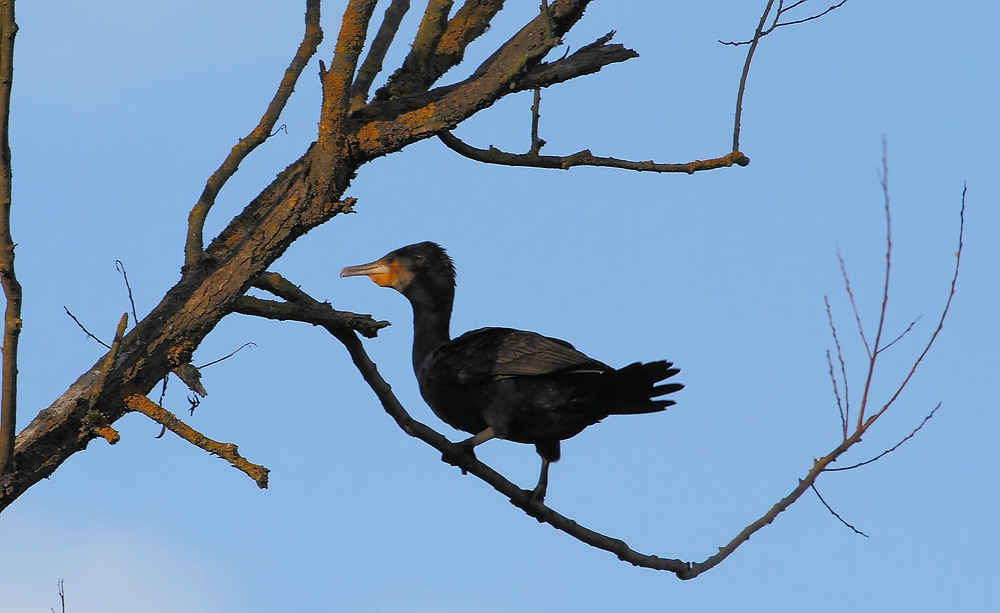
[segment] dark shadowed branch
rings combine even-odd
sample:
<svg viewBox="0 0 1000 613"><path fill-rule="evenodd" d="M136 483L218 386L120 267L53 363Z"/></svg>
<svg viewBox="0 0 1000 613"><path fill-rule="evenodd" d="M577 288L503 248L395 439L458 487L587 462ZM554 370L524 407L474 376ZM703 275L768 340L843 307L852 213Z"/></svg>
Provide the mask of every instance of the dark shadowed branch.
<svg viewBox="0 0 1000 613"><path fill-rule="evenodd" d="M813 483L811 487L812 489L826 509L844 525L856 533L866 538L869 538L867 534L859 530L841 517L825 500Z"/></svg>
<svg viewBox="0 0 1000 613"><path fill-rule="evenodd" d="M11 153L9 145L9 124L10 104L13 74L13 58L14 42L17 31L13 0L4 0L0 5L0 279L6 300L2 353L2 387L0 391L0 472L4 471L13 460L16 433L18 354L18 345L22 324L21 316L22 288L16 277L14 265L14 244L11 233L10 216L12 201L12 182Z"/></svg>
<svg viewBox="0 0 1000 613"><path fill-rule="evenodd" d="M303 39L283 77L276 93L257 126L234 146L220 167L208 180L199 200L189 214L188 231L185 249L185 263L189 266L195 265L204 255L203 229L209 212L219 192L232 175L238 170L240 164L250 153L271 136L272 130L292 93L302 71L315 53L323 35L320 25L320 0L306 0L305 33Z"/></svg>
<svg viewBox="0 0 1000 613"><path fill-rule="evenodd" d="M128 409L142 413L188 442L210 453L228 461L232 466L243 472L253 479L261 489L267 489L269 469L250 462L239 454L237 445L215 441L198 432L183 422L171 412L158 405L143 395L134 395L126 398L125 403Z"/></svg>
<svg viewBox="0 0 1000 613"><path fill-rule="evenodd" d="M465 143L449 132L442 132L438 136L446 146L467 158L480 162L503 165L558 169L567 169L577 166L593 166L662 173L683 173L692 174L699 171L715 169L735 165L746 166L750 159L740 152L731 153L721 157L684 163L659 163L652 161L634 161L615 158L594 156L589 150L584 150L568 156L554 156L529 153L525 154L515 154L504 152L493 147L485 150L476 148Z"/></svg>

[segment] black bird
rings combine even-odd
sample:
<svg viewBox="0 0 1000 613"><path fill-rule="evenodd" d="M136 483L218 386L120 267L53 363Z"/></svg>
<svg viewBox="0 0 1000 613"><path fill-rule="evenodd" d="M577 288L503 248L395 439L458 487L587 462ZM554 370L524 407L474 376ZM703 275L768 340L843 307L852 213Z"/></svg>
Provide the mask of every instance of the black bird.
<svg viewBox="0 0 1000 613"><path fill-rule="evenodd" d="M443 248L433 242L422 242L395 250L373 263L343 268L341 277L367 275L379 286L395 288L410 301L414 314L413 365L421 394L434 413L448 425L475 435L461 443L468 451L493 437L534 445L542 460L540 479L533 493L533 501L544 501L549 464L560 459L560 443L610 415L653 413L676 403L658 398L684 388L678 383L658 384L680 372L669 362L634 363L618 370L585 355L566 342L527 331L490 327L467 332L452 341L449 330L456 283L454 264Z"/></svg>

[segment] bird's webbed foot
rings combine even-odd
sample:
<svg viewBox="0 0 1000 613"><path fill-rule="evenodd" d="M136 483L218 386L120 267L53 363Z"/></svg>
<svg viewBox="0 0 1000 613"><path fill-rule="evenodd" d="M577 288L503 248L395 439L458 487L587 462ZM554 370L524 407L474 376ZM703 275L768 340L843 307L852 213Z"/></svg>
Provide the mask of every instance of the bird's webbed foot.
<svg viewBox="0 0 1000 613"><path fill-rule="evenodd" d="M456 444L448 451L442 453L442 461L461 469L463 475L467 474L473 465L477 460L474 450L475 445L470 444L468 440Z"/></svg>

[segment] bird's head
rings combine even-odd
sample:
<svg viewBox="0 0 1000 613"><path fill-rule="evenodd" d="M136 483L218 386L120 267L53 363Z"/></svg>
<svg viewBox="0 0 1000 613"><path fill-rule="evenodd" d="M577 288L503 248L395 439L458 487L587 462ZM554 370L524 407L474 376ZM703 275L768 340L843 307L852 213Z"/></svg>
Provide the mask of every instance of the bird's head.
<svg viewBox="0 0 1000 613"><path fill-rule="evenodd" d="M341 272L341 277L360 276L368 276L378 285L395 289L408 297L422 291L453 297L456 278L454 264L443 248L432 242L421 242L395 250L376 261L367 264L345 267Z"/></svg>

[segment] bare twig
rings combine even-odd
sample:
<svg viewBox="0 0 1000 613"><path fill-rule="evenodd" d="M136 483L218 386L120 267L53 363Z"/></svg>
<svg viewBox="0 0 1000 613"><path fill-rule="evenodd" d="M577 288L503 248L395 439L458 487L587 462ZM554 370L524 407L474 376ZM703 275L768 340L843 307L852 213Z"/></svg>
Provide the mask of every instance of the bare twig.
<svg viewBox="0 0 1000 613"><path fill-rule="evenodd" d="M232 357L245 348L250 347L256 347L257 345L253 342L247 342L235 350L223 357L209 362L197 367L199 369L203 369L209 366L216 364Z"/></svg>
<svg viewBox="0 0 1000 613"><path fill-rule="evenodd" d="M132 395L125 399L126 406L130 409L142 413L151 419L165 427L190 443L210 453L226 460L234 467L242 471L254 480L260 489L267 489L269 469L262 466L254 464L248 461L239 454L237 445L229 443L221 443L208 438L181 421L173 413L154 403L143 395Z"/></svg>
<svg viewBox="0 0 1000 613"><path fill-rule="evenodd" d="M127 289L128 298L130 302L133 321L138 322L139 318L137 317L135 305L132 291L123 262L120 260L115 260L116 269L122 276Z"/></svg>
<svg viewBox="0 0 1000 613"><path fill-rule="evenodd" d="M762 15L749 48L745 61L739 84L736 105L733 138L733 152L739 152L739 141L741 125L742 105L748 76L753 56L762 35L762 31L772 7L774 0L769 0Z"/></svg>
<svg viewBox="0 0 1000 613"><path fill-rule="evenodd" d="M883 134L882 143L882 172L880 176L880 182L883 192L886 223L886 240L885 273L881 308L875 338L870 352L869 369L858 411L857 426L860 430L864 422L865 412L878 355L880 351L880 343L885 324L890 282L892 246L891 219L891 210L888 183L887 140Z"/></svg>
<svg viewBox="0 0 1000 613"><path fill-rule="evenodd" d="M80 329L84 331L86 335L94 340L106 348L110 350L111 346L100 339L93 334L64 306L64 309L69 317L77 324Z"/></svg>
<svg viewBox="0 0 1000 613"><path fill-rule="evenodd" d="M847 467L827 468L825 472L833 472L851 470L872 463L897 449L904 443L911 438L933 417L937 410L941 407L940 401L932 410L911 433L902 439L901 441L891 448L870 459Z"/></svg>
<svg viewBox="0 0 1000 613"><path fill-rule="evenodd" d="M840 268L845 284L845 289L850 301L857 325L859 333L867 352L869 359L873 358L873 353L866 337L854 295L850 284L850 280L846 269L846 265L838 246L836 254L839 262Z"/></svg>
<svg viewBox="0 0 1000 613"><path fill-rule="evenodd" d="M912 321L902 333L898 335L895 339L883 346L884 347L879 348L878 353L882 353L888 349L903 338L912 330L915 325L923 316L919 316Z"/></svg>
<svg viewBox="0 0 1000 613"><path fill-rule="evenodd" d="M836 513L824 499L813 484L811 487L821 502L827 509L834 516L843 524L858 534L869 539L868 535L862 532L846 521L837 513Z"/></svg>
<svg viewBox="0 0 1000 613"><path fill-rule="evenodd" d="M60 598L61 608L61 613L66 613L65 595L64 586L64 579L60 578L57 583L58 589L58 594ZM49 609L54 613L54 609Z"/></svg>
<svg viewBox="0 0 1000 613"><path fill-rule="evenodd" d="M14 266L15 248L10 229L10 215L12 203L12 182L11 153L9 145L9 123L10 103L13 75L13 58L14 42L18 27L15 21L14 0L5 0L0 5L0 279L6 299L2 353L2 388L0 392L0 473L6 470L13 461L16 433L18 353L18 343L22 325L21 315L22 289L17 279Z"/></svg>
<svg viewBox="0 0 1000 613"><path fill-rule="evenodd" d="M540 115L541 88L535 88L533 104L531 109L532 113L531 134L531 144L528 156L538 157L540 150L544 145L545 141L539 138L538 127Z"/></svg>
<svg viewBox="0 0 1000 613"><path fill-rule="evenodd" d="M219 192L232 175L237 171L240 163L256 148L271 136L271 132L289 98L302 71L314 54L323 36L320 26L320 0L306 0L305 31L303 39L283 77L277 91L257 126L234 146L223 163L208 180L199 200L189 214L188 230L185 248L185 265L194 267L204 256L204 245L203 232L205 222Z"/></svg>
<svg viewBox="0 0 1000 613"><path fill-rule="evenodd" d="M834 322L830 305L828 298L824 295L824 300L827 312L829 325L834 339L844 387L844 406L841 408L841 400L837 391L837 383L833 371L833 365L830 363L830 374L833 381L835 395L837 395L837 400L838 406L841 410L842 427L844 440L848 434L848 426L850 414L850 399L848 378L846 374L846 365ZM830 355L828 350L827 355L828 362L830 362Z"/></svg>
<svg viewBox="0 0 1000 613"><path fill-rule="evenodd" d="M445 131L438 134L442 142L452 150L464 156L479 162L512 166L558 169L567 169L577 166L593 166L662 173L683 173L692 174L699 171L708 170L736 165L745 166L749 164L749 159L740 152L734 152L721 157L680 164L658 163L651 161L632 161L609 157L594 156L589 150L584 150L568 156L557 156L507 153L493 147L487 150L476 148L460 140L450 132Z"/></svg>
<svg viewBox="0 0 1000 613"><path fill-rule="evenodd" d="M843 404L839 392L838 385L831 357L830 351L827 349L826 354L829 370L829 374L833 386L833 390L838 408L842 426L846 438L847 421L847 417L845 414Z"/></svg>
<svg viewBox="0 0 1000 613"><path fill-rule="evenodd" d="M958 248L956 252L956 262L948 296L937 326L923 350L914 363L904 379L889 400L876 414L871 416L865 423L864 427L866 428L885 412L897 399L931 348L942 329L952 303L959 274L962 254L963 250L965 201L967 186L963 185L962 200L960 212L960 225L958 243Z"/></svg>
<svg viewBox="0 0 1000 613"><path fill-rule="evenodd" d="M786 7L782 6L783 2L779 3L779 7L770 26L759 34L761 38L769 34L776 28L790 25L794 25L803 23L817 19L844 5L848 0L843 0L821 12L808 17L790 21L783 22L779 22L781 16L807 1L808 0L799 0ZM718 42L724 45L733 46L741 46L750 44L754 41L725 41L719 40Z"/></svg>

